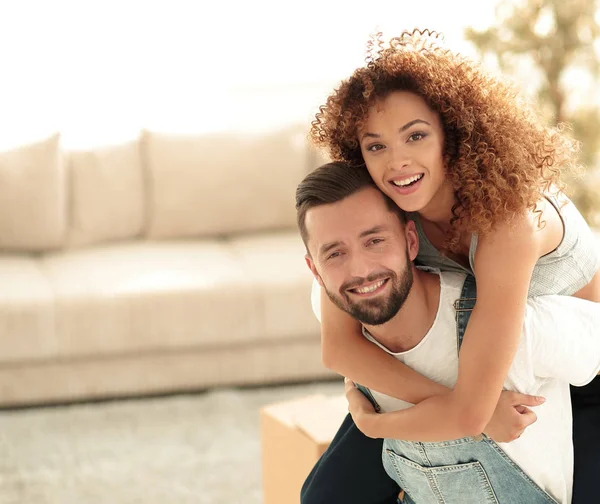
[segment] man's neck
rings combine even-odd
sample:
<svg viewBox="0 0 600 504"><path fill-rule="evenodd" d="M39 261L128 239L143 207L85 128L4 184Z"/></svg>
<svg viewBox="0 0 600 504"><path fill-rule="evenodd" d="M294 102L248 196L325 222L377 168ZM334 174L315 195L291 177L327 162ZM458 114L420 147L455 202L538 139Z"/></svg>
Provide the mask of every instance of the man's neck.
<svg viewBox="0 0 600 504"><path fill-rule="evenodd" d="M440 280L439 275L415 269L413 285L405 302L397 314L387 323L375 326L369 325L364 325L370 334L380 343L394 353L408 351L420 343L432 326L438 312L440 293Z"/></svg>

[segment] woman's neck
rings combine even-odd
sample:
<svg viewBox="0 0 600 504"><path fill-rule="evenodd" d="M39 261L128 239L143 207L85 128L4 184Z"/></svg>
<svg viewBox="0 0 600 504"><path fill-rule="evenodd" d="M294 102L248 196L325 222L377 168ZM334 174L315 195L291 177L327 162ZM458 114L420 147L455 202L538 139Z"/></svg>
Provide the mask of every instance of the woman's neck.
<svg viewBox="0 0 600 504"><path fill-rule="evenodd" d="M457 202L454 193L451 183L447 180L440 188L425 207L418 211L420 218L433 224L441 230L447 232L450 228L451 219L453 218L452 209Z"/></svg>

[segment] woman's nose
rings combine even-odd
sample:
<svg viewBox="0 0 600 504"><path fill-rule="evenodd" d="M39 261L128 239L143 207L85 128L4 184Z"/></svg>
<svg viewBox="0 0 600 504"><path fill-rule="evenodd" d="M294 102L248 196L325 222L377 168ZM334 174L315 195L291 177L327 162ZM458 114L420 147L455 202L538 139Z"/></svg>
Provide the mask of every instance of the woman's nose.
<svg viewBox="0 0 600 504"><path fill-rule="evenodd" d="M398 148L389 148L388 151L388 168L396 171L400 171L408 168L411 164L411 159L409 155L406 151L406 149Z"/></svg>

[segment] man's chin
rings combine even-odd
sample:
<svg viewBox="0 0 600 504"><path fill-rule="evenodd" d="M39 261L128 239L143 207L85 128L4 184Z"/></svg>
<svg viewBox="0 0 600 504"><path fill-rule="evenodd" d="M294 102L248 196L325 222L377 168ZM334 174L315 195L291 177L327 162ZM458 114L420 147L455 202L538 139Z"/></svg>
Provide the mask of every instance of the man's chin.
<svg viewBox="0 0 600 504"><path fill-rule="evenodd" d="M385 309L386 303L382 299L365 300L359 303L354 303L347 297L340 298L332 295L328 292L329 299L339 308L363 324L368 325L381 325L389 321L394 315L386 316Z"/></svg>
<svg viewBox="0 0 600 504"><path fill-rule="evenodd" d="M383 312L382 310L374 311L369 311L355 307L351 307L351 308L348 312L351 316L362 323L362 324L375 326L384 324L393 318L393 316Z"/></svg>

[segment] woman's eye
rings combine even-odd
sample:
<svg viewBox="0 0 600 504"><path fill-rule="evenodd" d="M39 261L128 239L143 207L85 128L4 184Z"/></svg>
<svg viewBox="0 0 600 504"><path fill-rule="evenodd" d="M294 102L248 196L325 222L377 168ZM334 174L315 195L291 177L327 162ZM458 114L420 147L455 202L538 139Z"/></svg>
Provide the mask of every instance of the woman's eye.
<svg viewBox="0 0 600 504"><path fill-rule="evenodd" d="M425 139L426 134L422 132L414 132L408 137L408 141L411 142L422 140L424 137Z"/></svg>
<svg viewBox="0 0 600 504"><path fill-rule="evenodd" d="M374 144L367 147L367 151L372 152L374 152L382 149L383 147L383 145L379 144Z"/></svg>

